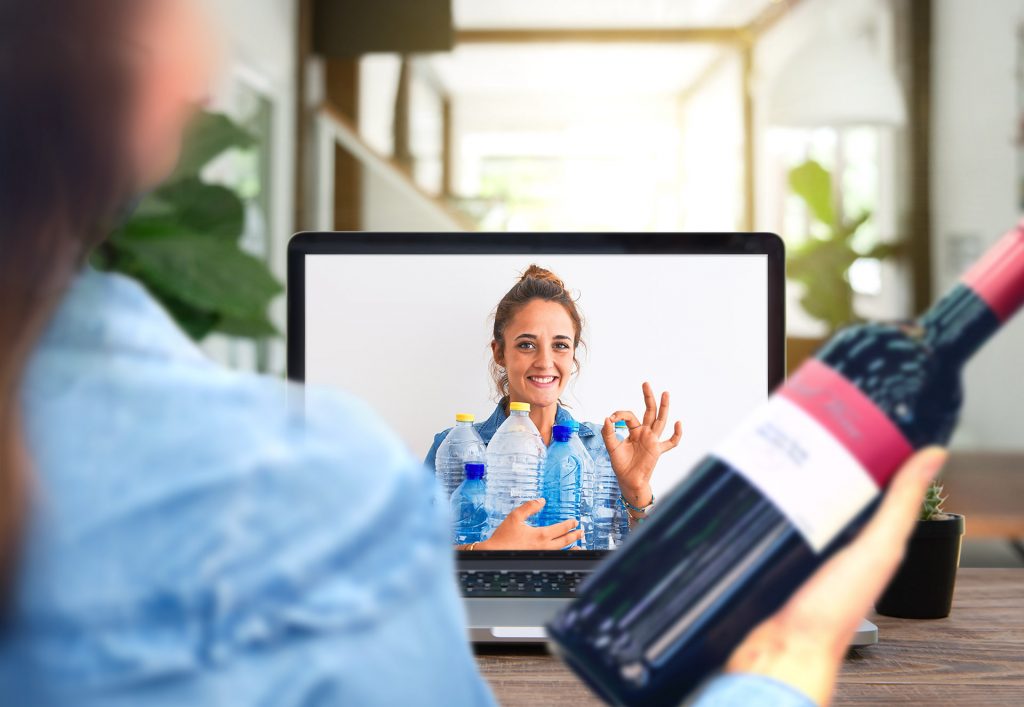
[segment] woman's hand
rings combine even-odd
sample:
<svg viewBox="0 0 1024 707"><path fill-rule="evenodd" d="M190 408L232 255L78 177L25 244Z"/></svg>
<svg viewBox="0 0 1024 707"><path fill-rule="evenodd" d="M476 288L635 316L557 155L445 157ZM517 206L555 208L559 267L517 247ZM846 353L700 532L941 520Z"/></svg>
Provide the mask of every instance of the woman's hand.
<svg viewBox="0 0 1024 707"><path fill-rule="evenodd" d="M662 393L660 409L657 405L653 390L649 383L644 383L642 389L646 408L642 422L630 411L618 411L604 421L602 433L623 497L631 504L638 507L645 507L651 504L653 498L649 482L660 455L676 447L682 437L682 425L678 420L674 426L674 433L668 441L660 441L668 420L670 399L668 392ZM615 423L624 419L629 429L629 438L620 441L615 435Z"/></svg>
<svg viewBox="0 0 1024 707"><path fill-rule="evenodd" d="M885 588L901 562L907 541L914 527L926 489L946 459L946 453L938 448L930 448L916 454L899 471L878 510L856 539L832 558L807 581L780 611L754 629L734 652L727 665L727 671L765 675L798 689L820 705L829 703L840 667L856 628Z"/></svg>
<svg viewBox="0 0 1024 707"><path fill-rule="evenodd" d="M545 504L544 498L527 501L512 511L495 530L490 538L476 545L477 550L560 550L580 540L584 534L582 530L574 530L578 524L577 520L571 519L550 526L534 527L526 524L527 519L541 511Z"/></svg>

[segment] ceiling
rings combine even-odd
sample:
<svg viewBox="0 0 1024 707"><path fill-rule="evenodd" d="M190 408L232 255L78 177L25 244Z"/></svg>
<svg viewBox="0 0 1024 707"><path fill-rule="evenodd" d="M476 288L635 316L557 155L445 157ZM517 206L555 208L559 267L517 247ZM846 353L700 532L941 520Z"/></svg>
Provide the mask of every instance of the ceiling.
<svg viewBox="0 0 1024 707"><path fill-rule="evenodd" d="M450 54L438 55L430 61L436 74L448 94L505 95L514 94L580 96L615 95L643 95L675 93L689 85L716 54L716 48L706 45L582 45L474 45L458 47Z"/></svg>
<svg viewBox="0 0 1024 707"><path fill-rule="evenodd" d="M428 62L436 78L450 95L466 94L504 96L615 96L672 94L684 91L721 52L720 45L651 43L642 44L580 43L548 44L459 44L453 52L432 57ZM453 0L457 29L660 29L745 26L776 0Z"/></svg>
<svg viewBox="0 0 1024 707"><path fill-rule="evenodd" d="M514 29L518 28L545 29L586 28L661 28L739 26L745 25L776 0L454 0L453 7L457 29Z"/></svg>

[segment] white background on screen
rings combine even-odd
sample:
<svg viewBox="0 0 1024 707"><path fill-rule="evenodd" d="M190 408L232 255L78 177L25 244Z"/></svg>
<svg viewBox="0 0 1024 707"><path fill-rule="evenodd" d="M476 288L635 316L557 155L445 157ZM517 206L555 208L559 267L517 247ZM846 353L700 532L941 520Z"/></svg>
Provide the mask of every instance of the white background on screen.
<svg viewBox="0 0 1024 707"><path fill-rule="evenodd" d="M672 418L683 421L683 442L662 458L652 483L656 495L662 496L718 441L767 396L767 259L757 255L573 255L539 256L475 255L443 256L322 255L306 257L306 376L309 383L340 387L369 401L421 459L426 454L435 433L452 425L455 412L471 412L481 421L494 411L493 392L488 369L493 308L532 261L557 273L577 298L586 322L581 374L572 380L563 398L577 419L599 422L619 408L642 414L641 382L649 380L658 392L668 389L673 395Z"/></svg>

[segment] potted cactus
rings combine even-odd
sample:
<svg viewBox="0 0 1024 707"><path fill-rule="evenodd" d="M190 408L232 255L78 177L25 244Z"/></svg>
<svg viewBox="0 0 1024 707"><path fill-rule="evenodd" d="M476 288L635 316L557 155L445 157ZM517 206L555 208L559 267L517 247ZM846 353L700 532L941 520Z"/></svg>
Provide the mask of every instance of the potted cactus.
<svg viewBox="0 0 1024 707"><path fill-rule="evenodd" d="M932 482L923 501L921 515L908 545L904 561L876 605L878 613L893 617L918 619L941 618L948 616L950 612L965 523L964 516L945 512L943 506L945 499L941 483Z"/></svg>

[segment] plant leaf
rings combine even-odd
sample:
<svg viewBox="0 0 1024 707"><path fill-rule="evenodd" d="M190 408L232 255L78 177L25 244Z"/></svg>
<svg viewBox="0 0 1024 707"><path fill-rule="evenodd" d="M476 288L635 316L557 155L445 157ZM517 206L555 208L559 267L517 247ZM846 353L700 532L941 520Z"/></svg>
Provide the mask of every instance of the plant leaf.
<svg viewBox="0 0 1024 707"><path fill-rule="evenodd" d="M205 166L215 158L230 149L237 148L243 149L251 147L256 143L255 137L224 114L203 111L193 122L189 129L185 139L183 152L174 175L169 181L175 182L190 176L197 176Z"/></svg>
<svg viewBox="0 0 1024 707"><path fill-rule="evenodd" d="M836 236L846 241L850 241L855 236L862 226L870 220L872 216L871 211L865 210L852 220L847 221L839 226L836 230Z"/></svg>
<svg viewBox="0 0 1024 707"><path fill-rule="evenodd" d="M241 236L245 226L245 205L241 198L227 187L203 183L198 177L187 177L158 190L155 196L162 203L169 205L173 211L173 216L180 230L199 235L230 239L236 241Z"/></svg>
<svg viewBox="0 0 1024 707"><path fill-rule="evenodd" d="M225 317L220 320L216 326L216 331L232 336L253 339L267 338L280 336L280 332L265 314L255 318L244 319Z"/></svg>
<svg viewBox="0 0 1024 707"><path fill-rule="evenodd" d="M813 160L808 161L792 169L789 174L789 183L794 193L801 197L815 218L830 227L834 227L836 223L836 215L833 201L832 184L832 176L821 164Z"/></svg>
<svg viewBox="0 0 1024 707"><path fill-rule="evenodd" d="M178 299L163 292L157 288L149 287L150 291L164 306L172 317L191 339L195 341L201 341L214 331L221 319L217 314L199 309L182 302Z"/></svg>
<svg viewBox="0 0 1024 707"><path fill-rule="evenodd" d="M900 243L879 243L866 252L862 257L870 258L880 260L884 260L892 258L902 257L905 251L904 244Z"/></svg>
<svg viewBox="0 0 1024 707"><path fill-rule="evenodd" d="M262 261L239 250L237 244L213 238L189 235L175 237L121 238L118 244L128 268L146 284L185 305L223 318L249 321L263 318L270 303L283 289Z"/></svg>

